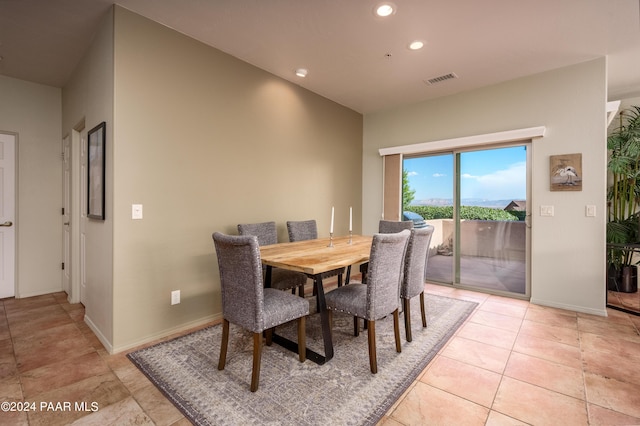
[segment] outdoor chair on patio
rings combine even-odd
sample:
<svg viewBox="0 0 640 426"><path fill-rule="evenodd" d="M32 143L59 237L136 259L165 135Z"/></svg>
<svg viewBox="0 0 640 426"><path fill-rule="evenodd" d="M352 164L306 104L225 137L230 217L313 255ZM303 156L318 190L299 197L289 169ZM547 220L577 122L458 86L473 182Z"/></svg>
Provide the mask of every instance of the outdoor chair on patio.
<svg viewBox="0 0 640 426"><path fill-rule="evenodd" d="M333 311L340 311L354 316L354 326L357 331L357 318L363 318L366 322L368 330L368 340L370 367L372 373L377 373L377 365L375 331L375 322L393 313L395 342L397 352L401 352L399 325L399 288L404 262L405 253L410 231L406 230L399 233L389 234L374 234L370 253L369 268L369 281L366 285L359 283L352 283L327 293L326 298L326 305L329 312L329 321L332 325Z"/></svg>
<svg viewBox="0 0 640 426"><path fill-rule="evenodd" d="M411 236L408 243L405 257L404 272L402 282L400 288L400 295L403 305L403 309L406 340L412 342L411 327L410 301L414 297L420 295L420 303L422 323L422 327L427 327L424 299L425 273L427 265L429 248L434 228L433 226L429 225L427 227L411 230Z"/></svg>
<svg viewBox="0 0 640 426"><path fill-rule="evenodd" d="M222 294L223 326L218 370L223 370L225 366L229 335L229 324L233 323L253 333L253 363L250 389L253 393L258 389L261 363L263 332L266 332L266 344L271 345L273 327L298 319L298 351L300 363L306 360L306 345L305 318L309 313L309 305L307 301L283 291L263 287L263 278L258 241L256 236L231 236L217 232L212 235L218 260Z"/></svg>
<svg viewBox="0 0 640 426"><path fill-rule="evenodd" d="M306 274L299 272L276 268L272 268L270 287L276 289L285 291L290 290L294 295L297 288L302 287L300 291L301 295L304 296L304 286L307 282L307 278ZM245 236L249 235L257 237L259 246L277 244L277 230L275 222L262 222L264 223L238 224L237 226L239 234ZM267 268L264 266L263 271Z"/></svg>

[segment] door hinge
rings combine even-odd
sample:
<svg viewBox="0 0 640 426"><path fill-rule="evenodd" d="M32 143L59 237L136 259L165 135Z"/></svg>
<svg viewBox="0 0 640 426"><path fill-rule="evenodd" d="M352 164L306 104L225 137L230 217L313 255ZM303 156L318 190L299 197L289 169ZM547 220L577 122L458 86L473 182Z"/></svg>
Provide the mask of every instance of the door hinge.
<svg viewBox="0 0 640 426"><path fill-rule="evenodd" d="M62 270L65 270L65 264L66 263L62 262L61 267Z"/></svg>
<svg viewBox="0 0 640 426"><path fill-rule="evenodd" d="M63 216L65 214L65 210L64 206L61 210Z"/></svg>

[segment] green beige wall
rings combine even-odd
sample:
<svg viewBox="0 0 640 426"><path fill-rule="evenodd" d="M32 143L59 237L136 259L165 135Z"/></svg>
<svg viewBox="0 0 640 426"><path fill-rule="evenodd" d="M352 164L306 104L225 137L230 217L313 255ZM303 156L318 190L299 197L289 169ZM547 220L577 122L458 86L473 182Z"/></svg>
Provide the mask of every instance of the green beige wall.
<svg viewBox="0 0 640 426"><path fill-rule="evenodd" d="M605 311L606 129L606 58L507 82L477 90L365 116L363 144L363 211L363 233L375 232L382 210L382 160L378 153L379 148L392 147L546 125L545 138L534 141L532 151L532 191L530 203L532 215L531 301L535 303L603 315ZM570 193L549 191L549 155L582 153L583 191ZM540 205L554 205L555 217L540 217ZM588 203L597 207L597 217L585 217L585 207Z"/></svg>
<svg viewBox="0 0 640 426"><path fill-rule="evenodd" d="M60 214L62 186L62 172L60 159L61 147L61 89L15 79L0 75L0 131L16 133L18 142L16 151L18 163L16 169L18 185L15 222L16 228L16 279L19 284L16 290L16 297L26 297L61 291L61 261L62 227Z"/></svg>
<svg viewBox="0 0 640 426"><path fill-rule="evenodd" d="M349 205L354 207L354 229L360 231L362 180L362 116L348 109L122 8L116 7L114 39L115 82L113 138L113 199L107 202L113 226L113 349L117 351L220 315L220 285L211 235L214 231L236 234L237 223L277 221L280 241L287 241L285 221L316 218L321 236L328 236L331 206L336 208L336 232L344 235L348 230ZM143 204L144 220L131 220L131 204ZM181 290L182 303L170 306L171 290Z"/></svg>

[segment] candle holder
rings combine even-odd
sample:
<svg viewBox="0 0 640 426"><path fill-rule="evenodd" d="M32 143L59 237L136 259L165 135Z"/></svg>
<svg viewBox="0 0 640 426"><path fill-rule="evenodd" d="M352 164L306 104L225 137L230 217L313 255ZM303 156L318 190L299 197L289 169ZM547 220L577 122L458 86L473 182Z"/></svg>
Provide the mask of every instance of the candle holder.
<svg viewBox="0 0 640 426"><path fill-rule="evenodd" d="M348 244L352 244L352 232L350 229L349 234L349 239Z"/></svg>
<svg viewBox="0 0 640 426"><path fill-rule="evenodd" d="M327 247L334 247L333 242L333 232L330 232L330 241Z"/></svg>

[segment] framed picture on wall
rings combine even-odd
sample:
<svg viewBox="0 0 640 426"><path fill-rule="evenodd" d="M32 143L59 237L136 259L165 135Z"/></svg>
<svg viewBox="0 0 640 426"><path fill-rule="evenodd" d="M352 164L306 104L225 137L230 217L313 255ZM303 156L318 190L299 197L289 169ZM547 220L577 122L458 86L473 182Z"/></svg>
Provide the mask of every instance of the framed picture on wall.
<svg viewBox="0 0 640 426"><path fill-rule="evenodd" d="M582 156L579 152L575 154L555 155L550 156L550 191L582 191Z"/></svg>
<svg viewBox="0 0 640 426"><path fill-rule="evenodd" d="M87 214L89 218L101 220L105 220L105 131L106 123L102 122L88 132L88 163L87 170L88 174L87 185L88 190L87 199Z"/></svg>

